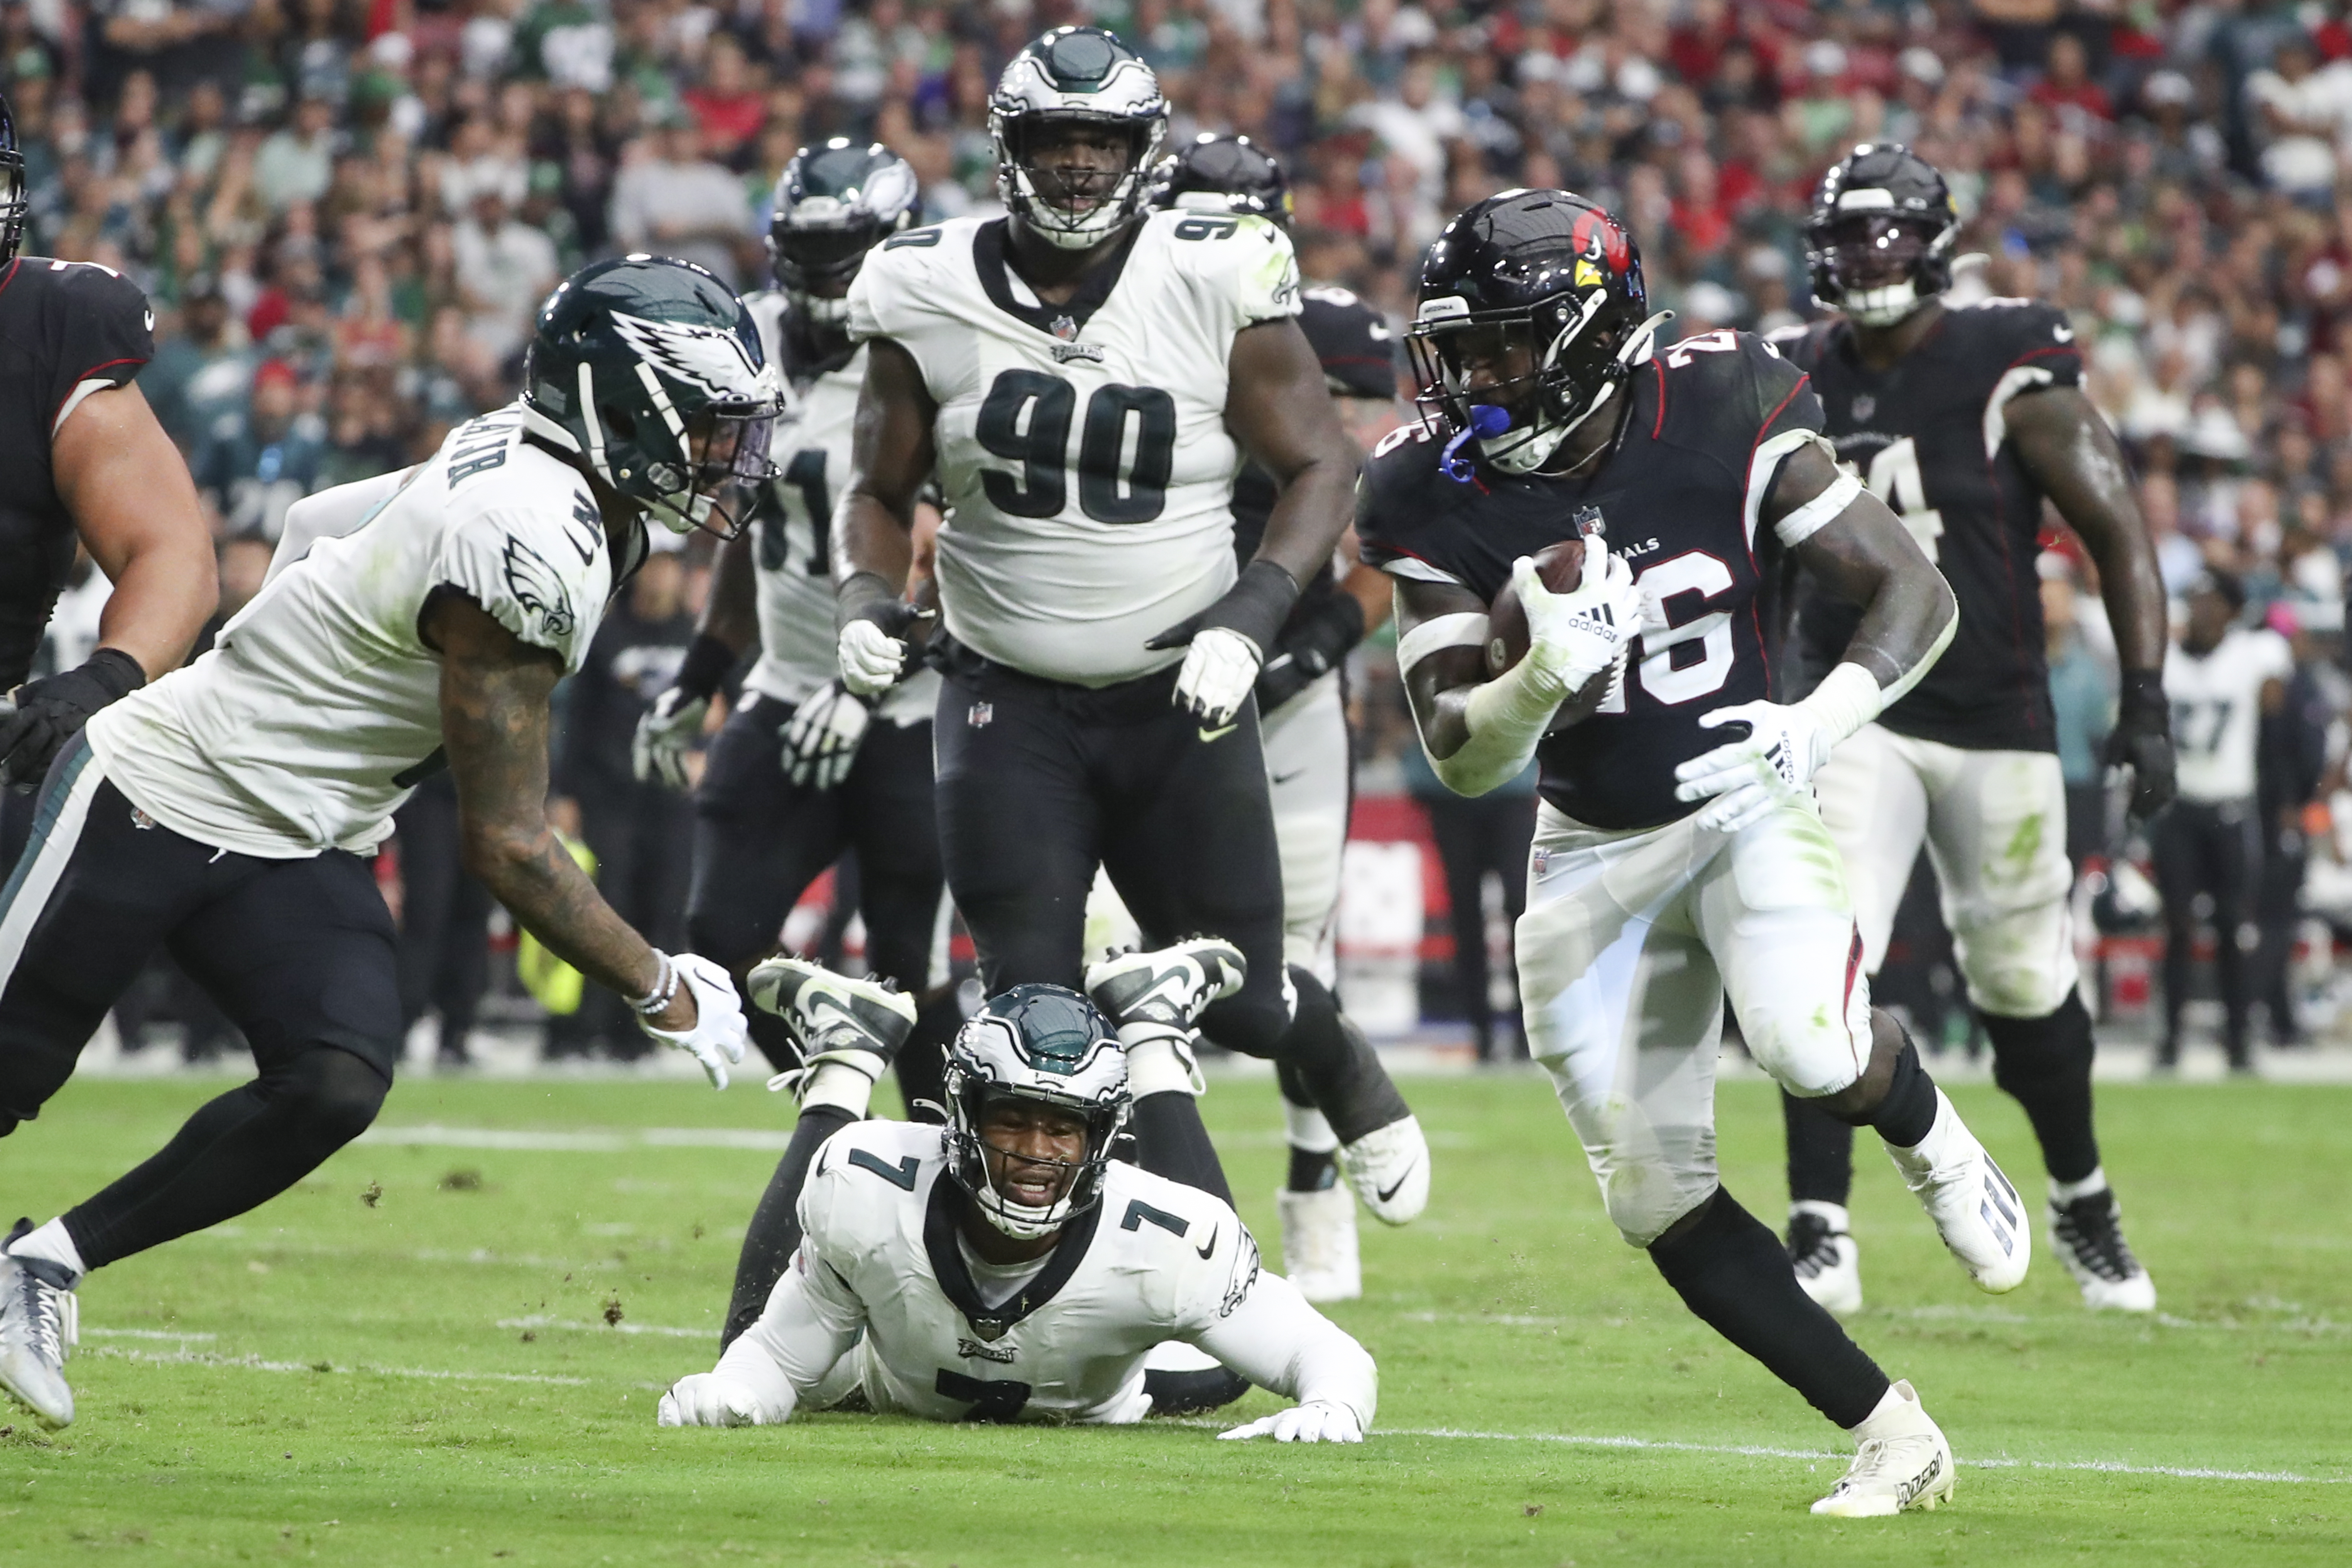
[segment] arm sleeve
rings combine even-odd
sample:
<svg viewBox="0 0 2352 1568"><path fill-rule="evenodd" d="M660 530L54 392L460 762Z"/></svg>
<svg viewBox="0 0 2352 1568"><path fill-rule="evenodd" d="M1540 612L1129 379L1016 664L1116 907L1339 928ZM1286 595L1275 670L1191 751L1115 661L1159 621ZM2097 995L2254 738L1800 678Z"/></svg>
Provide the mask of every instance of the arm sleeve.
<svg viewBox="0 0 2352 1568"><path fill-rule="evenodd" d="M519 639L557 654L567 671L576 671L586 656L583 623L593 622L599 606L583 604L587 574L577 549L557 531L533 527L530 519L490 512L472 518L454 528L445 539L433 579L464 593Z"/></svg>
<svg viewBox="0 0 2352 1568"><path fill-rule="evenodd" d="M1261 1271L1236 1304L1187 1338L1196 1346L1251 1381L1300 1403L1320 1402L1350 1407L1363 1430L1370 1430L1377 1403L1377 1371L1371 1356L1350 1336L1316 1310L1286 1279Z"/></svg>
<svg viewBox="0 0 2352 1568"><path fill-rule="evenodd" d="M814 1258L805 1241L773 1289L762 1315L727 1349L715 1370L753 1387L776 1421L787 1418L804 1392L814 1389L855 1342L864 1321L863 1308L830 1265Z"/></svg>
<svg viewBox="0 0 2352 1568"><path fill-rule="evenodd" d="M49 296L44 332L50 349L47 366L49 380L44 393L53 432L70 410L87 393L131 384L154 353L151 313L143 292L128 279L105 268L90 264L65 264Z"/></svg>

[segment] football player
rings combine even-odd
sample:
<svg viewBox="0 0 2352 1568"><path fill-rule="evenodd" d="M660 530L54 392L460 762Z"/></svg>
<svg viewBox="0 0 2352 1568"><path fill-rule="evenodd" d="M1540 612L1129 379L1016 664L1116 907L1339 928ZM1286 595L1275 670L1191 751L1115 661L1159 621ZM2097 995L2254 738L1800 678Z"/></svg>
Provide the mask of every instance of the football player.
<svg viewBox="0 0 2352 1568"><path fill-rule="evenodd" d="M24 161L5 100L0 98L0 419L11 434L0 446L0 783L27 793L44 779L54 758L93 713L178 665L215 608L217 594L212 542L185 463L146 403L134 380L153 353L152 314L140 288L107 267L17 255L30 211ZM26 682L53 606L74 565L78 539L113 584L100 617L99 645L79 667ZM0 867L14 860L32 826L32 809L13 805L0 809Z"/></svg>
<svg viewBox="0 0 2352 1568"><path fill-rule="evenodd" d="M1714 1152L1714 1078L1727 991L1751 1056L1776 1081L1877 1132L1953 1252L1983 1289L2006 1292L2023 1280L2031 1244L2012 1192L1888 1016L1872 1012L1843 874L1808 785L1833 747L1916 682L1954 633L1952 595L1890 510L1834 465L1806 378L1752 335L1720 330L1656 348L1635 242L1609 213L1563 190L1517 190L1473 205L1444 231L1425 258L1410 348L1435 421L1393 434L1368 466L1356 522L1367 555L1395 578L1403 675L1426 752L1449 788L1483 794L1539 759L1543 798L1517 951L1532 1056L1549 1071L1617 1225L1697 1315L1857 1437L1856 1461L1815 1511L1855 1515L1930 1506L1951 1494L1951 1452L1908 1385L1890 1381L1796 1281L1776 1237L1719 1185ZM1782 703L1769 661L1772 584L1791 555L1865 606L1843 661L1804 702ZM1583 541L1580 582L1555 594L1532 554L1570 538ZM1520 657L1490 627L1489 606L1508 588L1522 610L1529 644Z"/></svg>
<svg viewBox="0 0 2352 1568"><path fill-rule="evenodd" d="M833 492L849 470L851 428L867 353L847 336L845 293L870 249L914 223L919 196L914 170L888 148L836 138L791 159L777 181L768 247L779 286L745 300L770 356L795 394L772 440L776 478L762 488L753 528L720 548L707 609L676 680L641 723L635 750L638 771L685 787L685 752L699 740L709 700L747 647L760 647L740 700L715 741L694 799L697 818L688 931L696 950L726 964L741 985L752 964L774 952L783 919L806 887L849 847L856 851L869 969L919 994L919 1028L896 1061L907 1103L940 1103L942 1049L961 1019L944 965L946 910L932 797L931 723L939 677L925 670L873 699L848 692L835 677L829 531ZM726 1339L756 1318L791 1252L773 1244L792 1215L784 1190L796 1190L816 1145L803 1137L788 1150L747 1235ZM800 1067L788 1033L773 1016L752 1010L751 1037L781 1072Z"/></svg>
<svg viewBox="0 0 2352 1568"><path fill-rule="evenodd" d="M1807 228L1815 295L1837 314L1775 336L1782 354L1810 373L1837 454L1903 521L1953 587L1962 612L1954 648L1914 689L1844 743L1816 782L1822 815L1845 862L1870 973L1882 963L1896 907L1925 841L1966 988L1992 1043L1995 1080L2027 1110L2049 1172L2048 1238L2091 1306L2152 1311L2156 1290L2125 1240L2093 1128L2093 1024L2077 991L2063 783L2058 761L2035 560L2046 498L2093 555L2123 670L2121 704L2107 758L2134 773L2133 814L2147 817L2172 796L2174 765L2163 685L2168 610L2153 550L2116 440L2081 388L2083 356L2063 310L2000 298L1962 307L1945 301L1958 218L1941 174L1900 144L1858 147L1824 176ZM1836 1311L1858 1310L1863 1290L1845 1208L1852 1175L1852 1130L1797 1096L1786 1096L1791 1219L1786 1246L1806 1289ZM1861 613L1816 579L1799 599L1799 647L1805 678L1818 680L1840 661Z"/></svg>
<svg viewBox="0 0 2352 1568"><path fill-rule="evenodd" d="M196 662L103 710L61 754L42 793L36 835L0 899L0 1134L31 1119L68 1079L87 1039L152 951L163 944L251 1041L260 1075L201 1109L163 1151L38 1229L20 1221L0 1257L0 1383L54 1427L74 1415L60 1363L74 1336L74 1289L89 1271L239 1214L287 1189L370 1124L389 1088L403 1040L393 923L366 862L414 785L445 765L455 778L467 866L550 952L629 999L651 1038L692 1052L720 1088L744 1047L740 1005L723 965L655 951L605 904L546 823L550 695L583 659L613 587L646 556L647 518L678 531L732 523L719 498L732 482L766 478L767 427L782 397L750 320L732 293L703 268L660 258L596 263L564 282L541 309L519 400L461 426L413 473L318 498L341 521L314 527L308 556L277 574Z"/></svg>
<svg viewBox="0 0 2352 1568"><path fill-rule="evenodd" d="M945 1421L1133 1423L1166 1403L1146 1355L1166 1340L1189 1342L1297 1405L1223 1436L1359 1443L1375 1415L1376 1367L1360 1344L1320 1315L1285 1279L1262 1270L1255 1241L1227 1203L1109 1156L1132 1108L1123 1034L1085 997L1052 984L1018 984L992 997L956 1036L947 1059L948 1126L859 1120L829 1135L796 1198L802 1240L757 1321L726 1349L714 1371L680 1379L658 1403L662 1426L770 1425L847 1402ZM811 1059L829 1067L865 1055L874 1073L914 1023L912 1003L796 960L772 960L752 973L753 996L805 1028Z"/></svg>
<svg viewBox="0 0 2352 1568"><path fill-rule="evenodd" d="M1325 985L1336 985L1336 912L1352 794L1352 760L1340 671L1348 653L1390 615L1391 596L1384 574L1359 561L1352 533L1343 534L1334 559L1347 566L1344 577L1327 563L1304 586L1255 686L1284 886L1285 959L1310 969ZM1291 1067L1278 1068L1289 1153L1288 1176L1277 1194L1285 1275L1312 1301L1354 1299L1361 1290L1354 1197L1338 1180L1336 1135ZM1299 322L1323 369L1326 384L1353 439L1366 450L1399 422L1394 342L1385 317L1344 288L1309 284L1302 289ZM1244 137L1204 132L1160 164L1154 178L1154 205L1187 212L1255 215L1289 230L1293 202L1281 164ZM1234 481L1234 552L1243 570L1256 554L1278 490L1269 475L1253 463Z"/></svg>
<svg viewBox="0 0 2352 1568"><path fill-rule="evenodd" d="M1217 1044L1286 1063L1335 1129L1341 1171L1377 1217L1402 1224L1426 1203L1426 1141L1373 1052L1311 969L1282 963L1284 894L1253 692L1300 593L1324 566L1343 527L1357 461L1297 317L1299 284L1287 236L1260 216L1149 210L1149 175L1167 110L1150 68L1107 31L1063 26L1029 44L1004 69L990 109L1006 218L962 218L891 237L868 259L850 290L851 333L870 345L847 484L834 515L840 673L852 692L878 693L900 679L908 658L903 592L918 489L936 468L948 515L936 545L944 680L934 731L941 845L950 889L975 939L988 991L1024 983L1080 984L1086 895L1100 863L1153 945L1206 931L1233 941L1248 961L1247 981L1202 1020ZM1231 1198L1192 1101L1196 1074L1179 1045L1153 1040L1129 1054L1139 1147L1148 1166ZM1237 573L1232 547L1233 479L1246 453L1278 489L1257 554Z"/></svg>

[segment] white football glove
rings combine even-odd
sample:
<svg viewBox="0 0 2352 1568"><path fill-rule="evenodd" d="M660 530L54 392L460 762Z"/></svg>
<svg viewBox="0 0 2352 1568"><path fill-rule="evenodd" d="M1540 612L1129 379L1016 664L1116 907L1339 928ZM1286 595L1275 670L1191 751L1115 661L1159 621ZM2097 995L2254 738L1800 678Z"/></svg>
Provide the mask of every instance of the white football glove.
<svg viewBox="0 0 2352 1568"><path fill-rule="evenodd" d="M657 778L667 787L683 791L688 786L685 757L700 736L709 704L707 699L690 697L679 687L665 689L640 720L632 740L631 754L634 775L640 783Z"/></svg>
<svg viewBox="0 0 2352 1568"><path fill-rule="evenodd" d="M830 790L845 781L853 766L860 742L872 719L868 701L849 692L842 682L835 680L803 700L782 732L783 768L794 786L812 785L819 791Z"/></svg>
<svg viewBox="0 0 2352 1568"><path fill-rule="evenodd" d="M748 1036L744 1014L730 975L723 966L701 955L684 953L672 956L681 984L689 988L697 1007L697 1021L689 1030L676 1032L656 1028L649 1019L640 1017L640 1026L651 1040L689 1052L700 1063L716 1089L725 1089L730 1082L728 1066L743 1061Z"/></svg>
<svg viewBox="0 0 2352 1568"><path fill-rule="evenodd" d="M1200 718L1205 727L1228 724L1253 690L1264 660L1263 651L1248 637L1226 627L1207 627L1193 635L1176 681L1173 694L1175 704Z"/></svg>
<svg viewBox="0 0 2352 1568"><path fill-rule="evenodd" d="M1749 736L1719 746L1676 767L1676 799L1686 802L1714 798L1696 818L1700 828L1736 833L1763 819L1780 804L1806 797L1813 773L1829 759L1837 737L1820 717L1803 704L1787 705L1758 700L1710 710L1697 721L1706 729L1743 722L1751 727Z"/></svg>
<svg viewBox="0 0 2352 1568"><path fill-rule="evenodd" d="M1362 1443L1365 1436L1354 1410L1347 1405L1314 1400L1219 1434L1221 1440L1243 1440L1269 1436L1278 1442L1316 1442Z"/></svg>
<svg viewBox="0 0 2352 1568"><path fill-rule="evenodd" d="M1527 616L1530 639L1529 658L1561 678L1569 692L1580 691L1594 675L1612 669L1641 629L1641 595L1629 565L1597 538L1588 541L1580 585L1566 594L1555 594L1544 586L1532 557L1520 557L1514 564L1511 581Z"/></svg>
<svg viewBox="0 0 2352 1568"><path fill-rule="evenodd" d="M662 1427L761 1426L772 1424L772 1415L755 1389L741 1380L718 1372L684 1376L661 1396L657 1412L657 1425Z"/></svg>
<svg viewBox="0 0 2352 1568"><path fill-rule="evenodd" d="M850 691L861 697L874 697L890 689L899 679L909 653L907 641L891 636L873 620L862 617L851 620L840 632L837 646L837 663L841 682Z"/></svg>

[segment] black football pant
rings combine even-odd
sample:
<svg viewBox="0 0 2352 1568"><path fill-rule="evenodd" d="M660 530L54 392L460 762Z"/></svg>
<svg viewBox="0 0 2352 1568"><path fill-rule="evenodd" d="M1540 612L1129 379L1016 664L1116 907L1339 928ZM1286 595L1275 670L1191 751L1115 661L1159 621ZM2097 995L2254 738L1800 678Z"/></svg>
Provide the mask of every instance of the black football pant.
<svg viewBox="0 0 2352 1568"><path fill-rule="evenodd" d="M687 945L687 911L694 826L692 805L677 793L658 784L627 781L582 788L574 798L580 811L580 838L595 858L594 879L600 894L621 918L656 947L670 952ZM575 1013L550 1017L545 1034L550 1056L586 1055L600 1047L615 1057L630 1060L652 1048L624 997L604 986L588 984Z"/></svg>
<svg viewBox="0 0 2352 1568"><path fill-rule="evenodd" d="M2308 849L2300 827L2270 828L2254 901L2253 918L2260 933L2260 943L2253 959L2250 993L2265 1005L2273 1042L2283 1047L2302 1044L2302 1033L2294 1010L2289 973L2294 940L2302 917L2298 899L2307 868Z"/></svg>
<svg viewBox="0 0 2352 1568"><path fill-rule="evenodd" d="M1487 871L1499 875L1506 921L1514 926L1525 909L1528 868L1536 818L1534 795L1498 792L1475 799L1441 792L1418 797L1427 814L1443 868L1450 908L1449 922L1454 942L1454 973L1479 1061L1498 1060L1481 884ZM1512 1054L1524 1057L1523 1045Z"/></svg>
<svg viewBox="0 0 2352 1568"><path fill-rule="evenodd" d="M2178 1061L2180 1017L2189 995L2200 895L2210 900L2217 983L2224 1010L2223 1042L2232 1068L2248 1066L2250 907L2261 863L2256 807L2252 800L2210 803L2177 800L2151 826L2150 847L2167 931L2164 962L2165 1027L2158 1051L2158 1063L2169 1066Z"/></svg>
<svg viewBox="0 0 2352 1568"><path fill-rule="evenodd" d="M246 1034L260 1072L256 1079L202 1107L163 1151L62 1217L87 1266L97 1268L249 1210L289 1186L370 1125L390 1085L403 1039L394 925L365 860L338 850L299 859L266 859L215 848L178 835L141 813L107 780L85 740L76 738L54 764L40 797L29 845L0 893L0 1135L30 1120L69 1078L85 1043L152 952L162 946Z"/></svg>
<svg viewBox="0 0 2352 1568"><path fill-rule="evenodd" d="M452 778L446 772L425 781L394 815L402 888L398 958L404 1034L430 1011L439 1016L438 1056L445 1061L464 1061L467 1041L488 983L488 926L494 900L487 889L463 868L457 799Z"/></svg>

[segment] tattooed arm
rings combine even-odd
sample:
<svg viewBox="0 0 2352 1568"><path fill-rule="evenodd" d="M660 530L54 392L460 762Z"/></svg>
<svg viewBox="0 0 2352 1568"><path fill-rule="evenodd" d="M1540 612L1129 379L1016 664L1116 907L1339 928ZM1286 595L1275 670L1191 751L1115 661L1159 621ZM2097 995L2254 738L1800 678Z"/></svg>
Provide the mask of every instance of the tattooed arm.
<svg viewBox="0 0 2352 1568"><path fill-rule="evenodd" d="M420 619L426 641L443 656L440 700L445 747L458 794L464 864L549 951L593 980L630 998L648 994L659 979L659 964L650 945L613 910L556 837L546 820L551 695L563 670L556 655L521 641L461 593L443 588L429 602ZM691 986L680 985L667 1011L650 1021L666 1031L689 1029L697 1016Z"/></svg>

